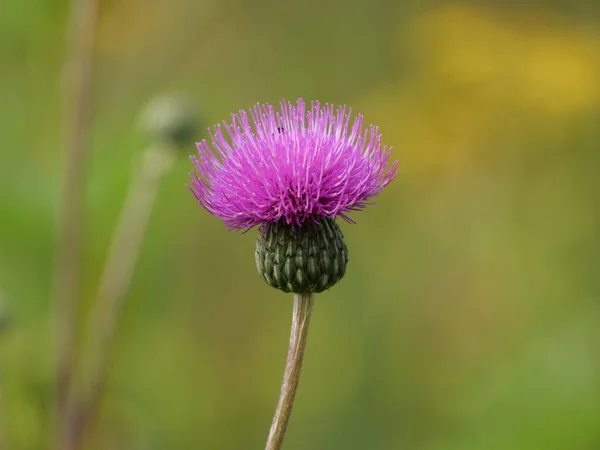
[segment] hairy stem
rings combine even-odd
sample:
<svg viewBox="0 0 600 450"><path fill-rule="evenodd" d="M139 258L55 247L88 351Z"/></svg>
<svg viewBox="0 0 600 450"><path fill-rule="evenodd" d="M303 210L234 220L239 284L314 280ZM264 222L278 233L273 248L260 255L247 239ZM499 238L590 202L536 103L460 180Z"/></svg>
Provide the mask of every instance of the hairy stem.
<svg viewBox="0 0 600 450"><path fill-rule="evenodd" d="M290 341L286 365L278 404L270 431L265 450L279 450L282 445L290 416L299 381L311 315L315 297L315 294L294 294L294 306L291 331Z"/></svg>

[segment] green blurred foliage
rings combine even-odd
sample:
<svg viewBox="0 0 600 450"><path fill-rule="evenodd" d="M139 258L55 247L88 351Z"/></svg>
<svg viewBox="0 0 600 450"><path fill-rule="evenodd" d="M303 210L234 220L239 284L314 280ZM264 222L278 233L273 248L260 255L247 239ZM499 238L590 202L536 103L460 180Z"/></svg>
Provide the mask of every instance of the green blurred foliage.
<svg viewBox="0 0 600 450"><path fill-rule="evenodd" d="M170 89L187 92L209 125L229 118L230 113L260 102L301 97L352 106L379 127L401 165L399 178L379 197L377 205L353 216L358 225L343 225L351 258L346 279L318 299L300 388L285 449L470 450L591 450L600 448L600 235L600 180L600 7L589 1L481 2L308 1L296 3L264 1L102 0L95 52L95 116L88 168L82 324L93 295L132 170L148 143L138 130L137 114L148 98ZM119 328L107 395L89 443L89 449L253 449L263 445L278 395L290 326L291 298L268 287L257 275L253 259L255 235L227 232L220 222L201 209L184 186L191 166L184 154L161 190ZM62 108L68 3L54 0L5 1L0 6L0 285L11 320L0 336L0 435L10 450L46 449L49 435L53 311L50 295L64 164Z"/></svg>

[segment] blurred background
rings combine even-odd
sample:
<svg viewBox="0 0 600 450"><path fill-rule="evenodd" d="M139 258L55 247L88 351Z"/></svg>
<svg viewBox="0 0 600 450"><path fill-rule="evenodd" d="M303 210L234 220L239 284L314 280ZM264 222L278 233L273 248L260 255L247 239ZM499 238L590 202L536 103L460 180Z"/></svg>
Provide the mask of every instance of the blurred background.
<svg viewBox="0 0 600 450"><path fill-rule="evenodd" d="M85 449L262 449L277 401L288 343L293 298L269 287L257 276L254 260L255 233L228 232L221 222L202 209L185 187L192 166L188 159L207 127L259 102L303 99L350 105L377 126L400 163L400 175L367 211L355 213L356 225L342 224L351 256L346 277L335 288L317 298L301 382L286 441L285 449L404 450L600 450L600 176L600 4L591 0L505 1L376 1L100 0L93 49L94 118L87 158L80 333L86 321L127 190L150 138L139 130L139 110L153 97L173 90L184 94L202 116L199 128L161 185L115 337L105 395ZM52 287L65 166L64 104L69 4L64 0L3 0L0 11L0 445L9 450L47 449L51 431L54 346Z"/></svg>

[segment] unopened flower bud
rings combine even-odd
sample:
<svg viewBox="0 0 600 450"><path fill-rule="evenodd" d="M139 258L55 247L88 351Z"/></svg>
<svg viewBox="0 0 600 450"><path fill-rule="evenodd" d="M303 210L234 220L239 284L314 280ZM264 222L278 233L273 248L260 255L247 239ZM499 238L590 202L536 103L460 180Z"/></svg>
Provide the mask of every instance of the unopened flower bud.
<svg viewBox="0 0 600 450"><path fill-rule="evenodd" d="M155 140L179 147L186 146L197 140L198 118L195 110L192 104L181 96L175 95L166 95L154 99L146 106L142 112L140 121L142 129Z"/></svg>

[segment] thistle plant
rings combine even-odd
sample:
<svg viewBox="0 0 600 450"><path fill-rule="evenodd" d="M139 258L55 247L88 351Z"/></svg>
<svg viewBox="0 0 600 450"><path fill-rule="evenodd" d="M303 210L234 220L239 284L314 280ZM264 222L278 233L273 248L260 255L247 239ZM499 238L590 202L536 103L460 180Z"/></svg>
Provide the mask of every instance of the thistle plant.
<svg viewBox="0 0 600 450"><path fill-rule="evenodd" d="M344 276L348 260L348 251L337 218L354 223L347 213L362 209L394 179L397 173L397 162L389 163L391 150L381 144L381 136L376 126L364 127L361 114L352 120L351 109L312 102L309 108L301 98L295 105L284 101L277 112L272 105L257 105L248 112L244 111L232 115L232 121L209 130L212 146L205 141L197 144L199 155L191 157L196 169L191 175L190 189L200 204L211 214L223 220L229 229L248 231L256 227L259 233L255 255L258 273L270 286L295 295L289 351L279 401L267 441L266 450L281 449L298 384L311 314L316 294L332 287Z"/></svg>
<svg viewBox="0 0 600 450"><path fill-rule="evenodd" d="M112 344L144 240L146 231L161 184L172 169L185 143L191 142L196 130L197 118L193 106L178 95L168 94L154 99L144 108L140 122L141 127L151 140L139 163L135 165L131 182L108 252L95 300L91 308L89 322L83 337L82 352L76 373L70 376L72 384L61 419L65 422L58 448L62 450L77 450L85 446L85 439L91 430L98 415L108 379Z"/></svg>

